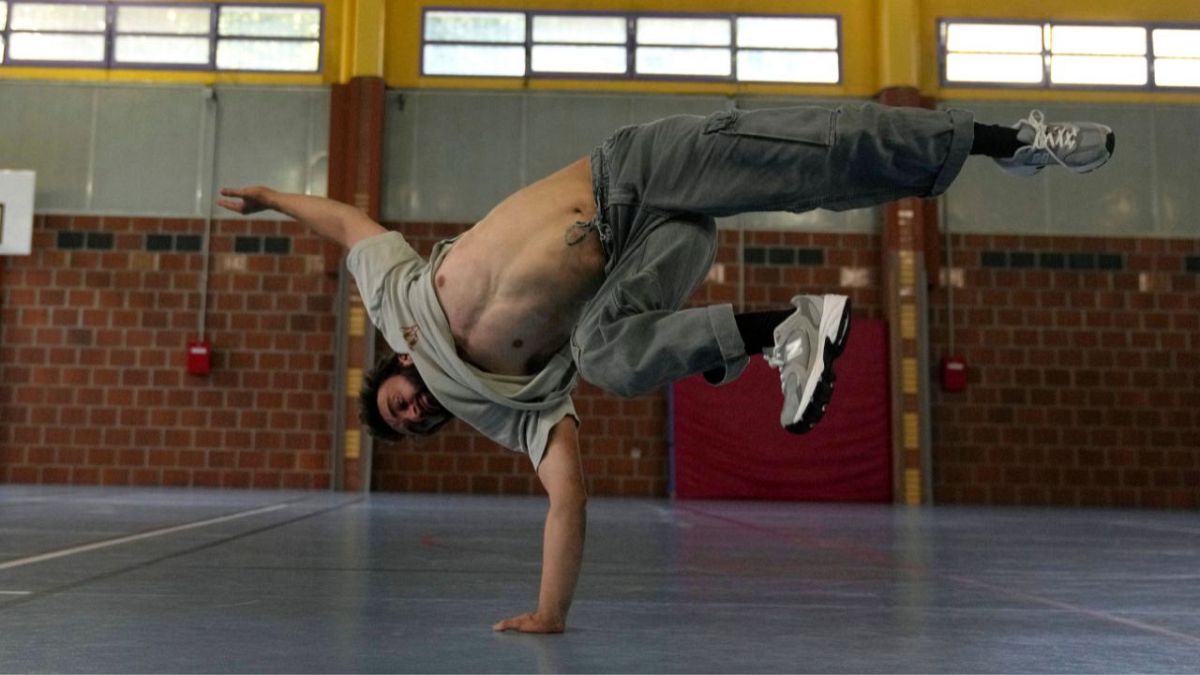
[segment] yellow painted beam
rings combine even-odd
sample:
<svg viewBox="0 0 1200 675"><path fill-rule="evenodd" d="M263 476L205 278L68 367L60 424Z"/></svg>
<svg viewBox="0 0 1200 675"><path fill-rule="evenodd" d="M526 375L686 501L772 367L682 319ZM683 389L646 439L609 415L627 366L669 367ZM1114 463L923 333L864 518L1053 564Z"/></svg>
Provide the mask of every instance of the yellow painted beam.
<svg viewBox="0 0 1200 675"><path fill-rule="evenodd" d="M921 81L920 17L918 0L879 0L878 29L879 90L897 87L919 88Z"/></svg>
<svg viewBox="0 0 1200 675"><path fill-rule="evenodd" d="M905 474L904 490L905 488L904 503L909 506L919 506L922 502L922 493L921 489L922 481L921 472L917 469L906 469Z"/></svg>
<svg viewBox="0 0 1200 675"><path fill-rule="evenodd" d="M343 56L338 81L344 83L356 77L382 77L384 73L385 36L386 14L384 0L343 0L343 24L342 47Z"/></svg>
<svg viewBox="0 0 1200 675"><path fill-rule="evenodd" d="M362 447L362 434L358 429L346 430L344 436L344 458L350 460L356 460L360 458Z"/></svg>

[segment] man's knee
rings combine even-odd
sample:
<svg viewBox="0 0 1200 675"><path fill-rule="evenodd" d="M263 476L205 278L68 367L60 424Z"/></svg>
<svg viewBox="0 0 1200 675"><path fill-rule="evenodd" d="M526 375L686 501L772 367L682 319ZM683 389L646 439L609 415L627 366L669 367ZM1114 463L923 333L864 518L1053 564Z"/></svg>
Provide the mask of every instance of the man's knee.
<svg viewBox="0 0 1200 675"><path fill-rule="evenodd" d="M604 349L595 351L585 351L577 357L577 365L582 379L609 393L625 398L633 398L645 392L638 390L636 379L630 369L619 363L619 359L613 359Z"/></svg>

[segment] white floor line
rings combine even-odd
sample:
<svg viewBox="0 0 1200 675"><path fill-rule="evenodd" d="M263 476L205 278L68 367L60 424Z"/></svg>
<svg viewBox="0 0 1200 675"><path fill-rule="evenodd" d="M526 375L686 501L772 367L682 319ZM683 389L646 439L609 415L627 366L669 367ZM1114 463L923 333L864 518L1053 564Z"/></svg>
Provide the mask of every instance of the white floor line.
<svg viewBox="0 0 1200 675"><path fill-rule="evenodd" d="M141 540L180 532L288 508L289 504L279 504L219 517L112 539L8 561L0 563L0 571L37 563Z"/></svg>
<svg viewBox="0 0 1200 675"><path fill-rule="evenodd" d="M0 596L23 596L30 595L34 592L30 591L8 591L0 590Z"/></svg>

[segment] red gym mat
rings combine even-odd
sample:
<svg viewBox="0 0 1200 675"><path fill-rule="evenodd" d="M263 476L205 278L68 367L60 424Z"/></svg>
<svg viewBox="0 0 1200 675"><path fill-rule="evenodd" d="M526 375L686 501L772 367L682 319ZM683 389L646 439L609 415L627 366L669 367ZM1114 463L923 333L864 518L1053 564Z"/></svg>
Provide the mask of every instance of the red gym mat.
<svg viewBox="0 0 1200 675"><path fill-rule="evenodd" d="M806 435L792 435L779 426L782 397L778 372L757 355L737 381L713 388L699 375L674 383L671 397L673 478L675 495L680 498L714 498L813 501L885 502L892 499L889 393L885 321L854 319L845 352L835 361L836 382L833 399L822 421Z"/></svg>

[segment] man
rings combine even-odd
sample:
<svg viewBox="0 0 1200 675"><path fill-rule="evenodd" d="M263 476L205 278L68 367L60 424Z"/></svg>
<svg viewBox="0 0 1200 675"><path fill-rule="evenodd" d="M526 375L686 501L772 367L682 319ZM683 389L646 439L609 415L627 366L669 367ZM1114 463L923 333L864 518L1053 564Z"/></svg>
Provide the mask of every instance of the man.
<svg viewBox="0 0 1200 675"><path fill-rule="evenodd" d="M634 396L696 372L716 385L737 378L752 354L764 353L780 371L785 403L780 423L792 432L805 432L820 419L833 389L832 363L846 342L851 307L844 295L796 296L789 311L736 314L729 305L679 309L707 274L715 253L715 217L753 211L859 208L911 196L937 196L951 184L970 153L993 157L1009 173L1028 176L1053 163L1077 172L1093 171L1109 159L1115 143L1111 128L1091 123L1047 124L1038 110L1012 127L976 125L970 113L861 105L827 109L806 107L674 117L620 129L590 155L508 197L462 236L437 244L427 263L396 232L389 232L352 207L319 198L282 194L260 187L223 190L220 205L243 214L271 208L307 224L351 250L347 260L371 318L394 350L368 377L362 400L364 422L381 438L428 434L455 415L506 447L528 454L551 500L545 526L542 579L537 610L496 623L495 630L562 632L582 562L586 499L578 449L578 420L569 395L579 377L620 396Z"/></svg>

